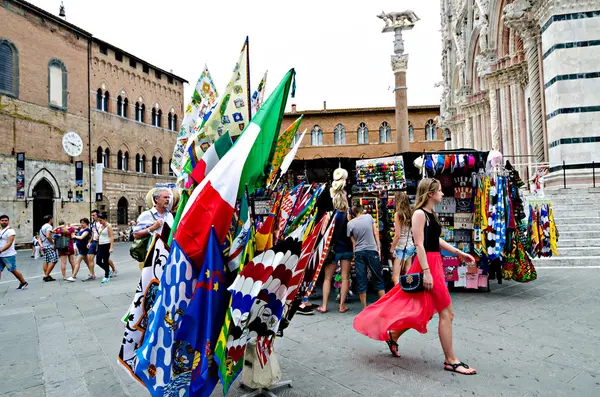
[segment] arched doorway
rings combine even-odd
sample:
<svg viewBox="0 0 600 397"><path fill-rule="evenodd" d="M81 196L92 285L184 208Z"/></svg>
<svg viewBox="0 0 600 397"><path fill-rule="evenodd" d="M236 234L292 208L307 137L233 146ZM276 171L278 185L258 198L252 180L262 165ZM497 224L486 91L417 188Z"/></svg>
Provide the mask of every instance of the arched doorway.
<svg viewBox="0 0 600 397"><path fill-rule="evenodd" d="M47 179L42 178L35 186L32 192L33 198L33 229L34 233L39 231L43 225L43 218L47 215L54 215L53 210L54 189Z"/></svg>
<svg viewBox="0 0 600 397"><path fill-rule="evenodd" d="M121 197L118 202L117 207L117 224L122 225L124 225L128 223L128 201L125 197Z"/></svg>

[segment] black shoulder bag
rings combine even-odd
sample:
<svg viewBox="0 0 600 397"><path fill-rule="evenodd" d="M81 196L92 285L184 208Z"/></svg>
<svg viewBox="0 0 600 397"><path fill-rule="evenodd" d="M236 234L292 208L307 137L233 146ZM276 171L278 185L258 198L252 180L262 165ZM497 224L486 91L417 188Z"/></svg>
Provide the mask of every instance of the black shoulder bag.
<svg viewBox="0 0 600 397"><path fill-rule="evenodd" d="M400 278L400 284L403 291L409 293L413 293L420 292L424 290L423 281L423 272L419 273L413 273L402 275ZM426 247L427 237L427 228L429 225L429 219L426 213L426 225L424 231L424 244Z"/></svg>

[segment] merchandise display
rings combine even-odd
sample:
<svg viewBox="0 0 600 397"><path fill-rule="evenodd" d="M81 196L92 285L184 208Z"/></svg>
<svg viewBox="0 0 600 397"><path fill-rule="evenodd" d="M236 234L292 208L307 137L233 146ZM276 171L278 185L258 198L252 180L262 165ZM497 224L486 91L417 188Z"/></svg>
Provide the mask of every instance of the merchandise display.
<svg viewBox="0 0 600 397"><path fill-rule="evenodd" d="M361 193L366 192L404 190L406 187L406 180L403 160L402 156L389 157L366 160L356 160L356 166L357 192Z"/></svg>

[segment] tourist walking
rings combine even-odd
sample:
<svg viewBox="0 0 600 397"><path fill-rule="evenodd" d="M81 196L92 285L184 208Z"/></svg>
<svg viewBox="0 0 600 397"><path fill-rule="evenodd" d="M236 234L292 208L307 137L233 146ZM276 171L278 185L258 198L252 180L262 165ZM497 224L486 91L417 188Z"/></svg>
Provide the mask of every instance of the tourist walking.
<svg viewBox="0 0 600 397"><path fill-rule="evenodd" d="M357 290L363 309L367 306L366 301L366 295L368 283L367 274L367 266L371 271L372 277L380 298L385 294L385 289L381 263L381 250L378 225L370 214L365 214L362 206L358 204L353 207L354 218L347 224L347 236L351 238L353 246L356 270Z"/></svg>
<svg viewBox="0 0 600 397"><path fill-rule="evenodd" d="M41 245L39 237L39 233L36 232L33 237L32 240L32 251L31 258L38 259L40 256L40 251Z"/></svg>
<svg viewBox="0 0 600 397"><path fill-rule="evenodd" d="M100 225L98 219L99 210L94 209L91 213L91 219L92 221L90 227L92 233L92 237L88 245L88 260L89 266L93 268L94 261L97 253L98 239L99 238L98 234ZM116 277L118 274L117 270L112 260L113 259L109 259L109 265L111 270L108 277ZM91 273L86 279L82 280L83 281L95 280L95 276Z"/></svg>
<svg viewBox="0 0 600 397"><path fill-rule="evenodd" d="M401 283L397 285L378 301L361 312L354 320L354 328L362 334L376 340L386 341L392 355L399 357L397 339L409 329L414 329L421 333L427 333L427 325L435 313L439 313L439 337L445 358L443 366L445 370L467 375L475 374L476 370L457 359L453 350L452 331L453 312L451 298L445 280L440 249L453 253L465 262L474 263L474 258L452 246L440 238L441 226L434 211L434 206L441 202L443 195L440 182L434 179L424 179L418 184L415 209L412 218L412 232L417 254L417 258L407 273L422 273L424 291L408 293L402 290Z"/></svg>
<svg viewBox="0 0 600 397"><path fill-rule="evenodd" d="M75 272L75 266L74 255L75 253L73 235L75 231L70 225L66 224L64 220L60 220L59 225L55 232L57 236L56 242L56 246L61 262L61 271L64 281L75 282L74 274ZM66 275L66 268L67 258L71 266L71 276L67 278Z"/></svg>
<svg viewBox="0 0 600 397"><path fill-rule="evenodd" d="M99 228L98 233L98 241L96 257L96 264L104 270L104 277L101 283L107 283L110 279L109 275L110 273L109 259L114 247L114 236L112 226L106 221L106 214L100 212L97 216Z"/></svg>
<svg viewBox="0 0 600 397"><path fill-rule="evenodd" d="M406 273L412 262L413 257L416 251L412 237L411 228L411 224L412 212L408 195L404 192L397 192L394 199L395 203L394 228L395 233L393 241L391 245L391 253L394 259L393 266L392 279L395 286L399 283L400 276Z"/></svg>
<svg viewBox="0 0 600 397"><path fill-rule="evenodd" d="M50 275L55 265L58 261L58 257L55 246L53 235L54 233L53 218L50 214L43 217L44 224L40 230L40 236L44 253L43 275L44 273L43 281L46 282L55 281L55 279Z"/></svg>
<svg viewBox="0 0 600 397"><path fill-rule="evenodd" d="M28 284L23 277L20 271L18 271L16 261L17 253L15 247L15 239L16 233L14 229L9 226L9 215L0 215L0 279L4 268L11 272L20 283L17 290L23 290L27 288Z"/></svg>
<svg viewBox="0 0 600 397"><path fill-rule="evenodd" d="M94 280L95 278L94 264L89 262L88 257L88 245L91 238L91 230L89 226L90 222L88 218L82 218L80 221L80 227L78 232L73 238L75 239L75 243L78 252L75 263L75 271L74 269L72 280L67 281L75 281L77 275L80 269L81 262L83 261L87 266L90 272L88 278Z"/></svg>

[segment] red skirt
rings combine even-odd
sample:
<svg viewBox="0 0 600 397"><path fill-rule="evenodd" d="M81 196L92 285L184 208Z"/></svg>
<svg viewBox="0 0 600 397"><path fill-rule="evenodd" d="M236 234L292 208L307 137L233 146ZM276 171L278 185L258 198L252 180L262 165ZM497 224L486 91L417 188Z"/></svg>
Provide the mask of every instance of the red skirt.
<svg viewBox="0 0 600 397"><path fill-rule="evenodd" d="M356 331L373 339L383 341L388 339L387 330L399 331L406 329L414 329L423 334L427 332L427 325L435 313L439 312L451 304L451 298L445 280L440 252L431 252L426 255L433 279L433 290L414 293L407 293L402 290L399 284L376 302L365 309L355 317L353 325ZM407 273L416 273L422 271L417 256L413 264Z"/></svg>

